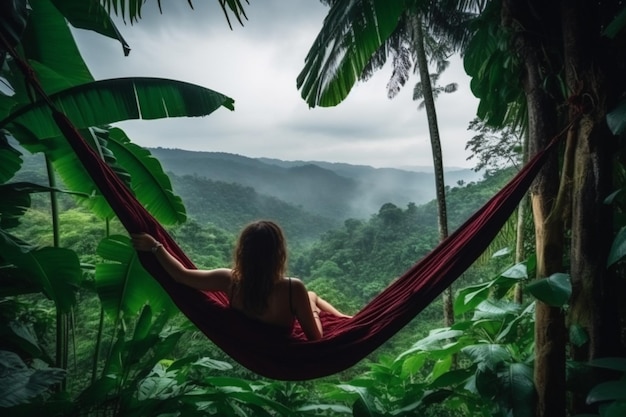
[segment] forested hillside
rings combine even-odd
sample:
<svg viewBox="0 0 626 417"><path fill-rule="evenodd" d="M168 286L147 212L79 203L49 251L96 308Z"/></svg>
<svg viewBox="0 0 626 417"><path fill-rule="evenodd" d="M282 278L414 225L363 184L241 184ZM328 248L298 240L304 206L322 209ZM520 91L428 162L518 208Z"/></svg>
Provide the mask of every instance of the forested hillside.
<svg viewBox="0 0 626 417"><path fill-rule="evenodd" d="M314 214L302 207L298 207L274 197L257 192L254 188L235 183L216 181L189 175L180 176L169 173L174 190L183 200L190 218L203 225L212 224L231 233L236 234L245 224L258 219L271 219L280 223L286 232L294 241L309 242L318 238L322 233L340 226L342 222L342 218L332 218Z"/></svg>
<svg viewBox="0 0 626 417"><path fill-rule="evenodd" d="M309 279L314 287L323 289L324 293L331 294L339 301L345 310L355 312L377 294L393 280L432 249L438 242L437 213L436 203L434 201L419 206L411 203L403 208L387 202L368 220L351 219L346 221L342 227L326 233L309 249L300 253L291 263L291 270L295 275ZM511 171L501 171L479 183L450 189L447 194L451 231L455 229L470 216L494 194L498 191L511 174Z"/></svg>
<svg viewBox="0 0 626 417"><path fill-rule="evenodd" d="M264 158L250 158L239 155L211 152L196 152L177 149L151 148L151 152L161 163L165 171L180 176L186 175L229 183L235 183L254 188L258 193L276 197L283 201L300 207L306 211L335 219L358 218L364 219L377 212L381 205L390 202L399 206L404 206L411 202L418 204L426 203L435 197L433 172L418 172L405 170L315 161L286 161ZM483 176L469 169L454 169L446 172L446 185L456 186L458 182L466 183L478 180Z"/></svg>

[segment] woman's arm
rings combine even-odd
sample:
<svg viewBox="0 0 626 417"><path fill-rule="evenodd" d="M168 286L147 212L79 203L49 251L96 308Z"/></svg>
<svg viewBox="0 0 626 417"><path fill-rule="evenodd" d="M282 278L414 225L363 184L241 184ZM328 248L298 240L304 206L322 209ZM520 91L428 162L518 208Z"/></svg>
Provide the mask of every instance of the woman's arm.
<svg viewBox="0 0 626 417"><path fill-rule="evenodd" d="M308 340L315 340L320 339L323 335L323 330L319 314L320 309L315 304L309 295L315 293L310 293L306 288L303 282L298 279L291 278L291 295L296 317L300 325Z"/></svg>
<svg viewBox="0 0 626 417"><path fill-rule="evenodd" d="M351 318L352 316L341 312L338 310L331 304L314 293L311 294L312 302L314 302L316 307L317 307L322 311L327 312L333 315L338 317Z"/></svg>
<svg viewBox="0 0 626 417"><path fill-rule="evenodd" d="M229 291L232 280L232 273L230 269L224 268L209 270L200 270L187 268L164 248L162 244L147 233L131 234L131 241L136 251L153 252L160 264L175 281L200 290L211 291Z"/></svg>

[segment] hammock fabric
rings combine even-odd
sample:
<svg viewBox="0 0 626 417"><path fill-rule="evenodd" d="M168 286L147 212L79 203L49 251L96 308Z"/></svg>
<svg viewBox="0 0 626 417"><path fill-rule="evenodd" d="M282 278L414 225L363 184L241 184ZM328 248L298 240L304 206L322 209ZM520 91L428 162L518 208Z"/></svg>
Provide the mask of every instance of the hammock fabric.
<svg viewBox="0 0 626 417"><path fill-rule="evenodd" d="M484 251L514 211L557 142L556 137L546 148L536 154L511 181L460 227L433 250L398 278L350 319L339 318L324 313L320 315L324 329L324 338L309 342L297 324L289 338L275 328L247 317L230 307L226 294L199 291L175 282L162 268L153 254L144 252L138 254L143 267L157 280L180 310L211 340L228 355L250 370L268 378L283 380L306 380L327 376L347 369L364 358L399 331L427 306L474 262ZM34 72L27 63L19 58L11 46L0 34L0 39L19 65L28 80L50 107L54 119L87 171L122 223L129 233L147 232L151 234L187 267L194 268L193 264L166 231L142 205L110 168L91 148L64 114L57 110L34 77Z"/></svg>
<svg viewBox="0 0 626 417"><path fill-rule="evenodd" d="M226 294L199 291L177 283L170 278L151 253L139 253L140 260L145 268L161 285L179 308L203 333L228 355L250 370L266 377L281 380L306 380L330 375L349 368L372 352L407 324L471 265L484 251L511 215L528 189L556 141L553 140L548 147L536 154L511 181L459 228L427 255L392 283L351 319L337 318L328 314L321 314L325 336L320 340L308 341L297 325L289 338L279 335L272 326L261 324L230 308ZM129 233L146 232L152 234L187 267L195 267L164 229L136 199L129 190L81 137L64 114L53 109L53 116L87 170Z"/></svg>

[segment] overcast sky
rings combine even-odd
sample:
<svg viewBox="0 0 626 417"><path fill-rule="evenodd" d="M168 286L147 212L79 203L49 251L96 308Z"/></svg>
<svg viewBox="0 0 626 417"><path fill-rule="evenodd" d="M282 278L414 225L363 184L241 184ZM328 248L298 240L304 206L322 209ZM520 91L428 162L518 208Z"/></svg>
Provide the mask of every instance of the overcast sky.
<svg viewBox="0 0 626 417"><path fill-rule="evenodd" d="M134 142L144 146L233 153L251 157L266 157L287 160L316 160L385 167L433 166L425 110L417 111L417 102L411 101L412 87L418 80L415 75L393 101L387 98L386 87L391 68L383 69L367 82L357 84L345 101L335 107L309 109L296 87L296 79L303 66L305 57L322 25L327 8L315 0L265 0L252 2L245 8L248 18L243 27L236 23L229 29L223 14L216 1L195 1L193 11L181 1L177 7L171 2L163 2L163 15L159 14L155 3L147 3L143 9L143 18L133 25L120 23L118 27L132 49L128 57L124 57L120 43L83 31L76 31L79 48L96 79L135 76L149 76L175 79L201 85L232 97L235 101L235 112L222 108L207 117L125 122L119 124ZM453 65L440 78L440 84L459 83L459 90L452 94L444 94L436 101L445 167L474 167L467 159L465 144L473 135L467 128L469 121L473 119L478 103L469 90L468 78L459 59L452 59Z"/></svg>

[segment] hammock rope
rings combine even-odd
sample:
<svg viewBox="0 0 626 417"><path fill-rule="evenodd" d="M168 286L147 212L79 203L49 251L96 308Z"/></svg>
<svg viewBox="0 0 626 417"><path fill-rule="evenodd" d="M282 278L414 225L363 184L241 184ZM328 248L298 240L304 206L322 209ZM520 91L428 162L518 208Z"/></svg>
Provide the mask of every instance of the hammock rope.
<svg viewBox="0 0 626 417"><path fill-rule="evenodd" d="M516 176L463 224L429 253L393 282L350 319L338 318L328 314L321 313L325 337L315 341L308 341L297 324L289 337L278 335L274 327L262 324L230 308L225 294L199 291L174 282L160 265L153 254L144 252L137 253L142 265L160 284L178 307L212 342L240 364L259 375L278 380L308 380L331 375L347 369L366 357L400 330L447 288L482 254L514 211L557 142L557 136L544 149L535 154ZM151 234L187 267L194 268L193 264L167 232L141 204L127 187L92 149L65 115L48 99L47 103L54 119L84 167L129 233L147 232ZM47 97L32 74L24 74L40 94Z"/></svg>

